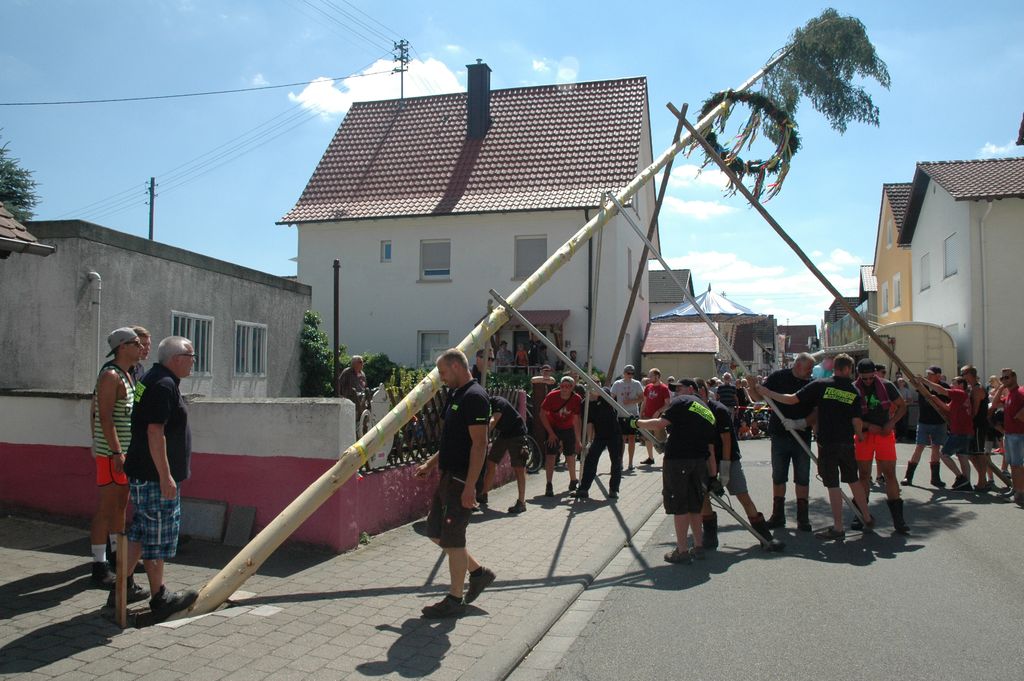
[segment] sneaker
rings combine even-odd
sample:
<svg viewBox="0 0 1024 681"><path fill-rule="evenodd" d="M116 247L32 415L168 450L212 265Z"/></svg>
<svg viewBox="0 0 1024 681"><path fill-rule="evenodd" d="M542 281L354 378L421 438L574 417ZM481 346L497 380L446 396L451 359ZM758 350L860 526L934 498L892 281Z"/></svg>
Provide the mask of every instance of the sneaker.
<svg viewBox="0 0 1024 681"><path fill-rule="evenodd" d="M858 531L869 530L873 529L875 525L875 520L873 516L866 524L861 521L860 517L855 517L851 524L851 530Z"/></svg>
<svg viewBox="0 0 1024 681"><path fill-rule="evenodd" d="M568 490L571 492L575 491L578 487L578 480L570 480Z"/></svg>
<svg viewBox="0 0 1024 681"><path fill-rule="evenodd" d="M971 481L964 477L959 477L953 480L953 485L949 488L955 492L970 492L975 488L971 486Z"/></svg>
<svg viewBox="0 0 1024 681"><path fill-rule="evenodd" d="M688 551L681 552L677 547L664 555L664 560L669 563L678 564L689 564L693 561Z"/></svg>
<svg viewBox="0 0 1024 681"><path fill-rule="evenodd" d="M649 458L639 462L643 465L652 465L656 462L654 458Z"/></svg>
<svg viewBox="0 0 1024 681"><path fill-rule="evenodd" d="M140 586L130 577L127 584L126 598L127 604L135 603L149 598L150 594L149 590ZM111 608L115 608L115 597L116 585L110 592L106 603L106 607Z"/></svg>
<svg viewBox="0 0 1024 681"><path fill-rule="evenodd" d="M439 619L459 616L465 613L466 607L462 600L448 594L440 602L426 606L421 611L424 617L430 619Z"/></svg>
<svg viewBox="0 0 1024 681"><path fill-rule="evenodd" d="M115 573L111 569L107 562L94 562L92 564L92 571L91 580L93 584L99 587L108 588L114 584L116 579Z"/></svg>
<svg viewBox="0 0 1024 681"><path fill-rule="evenodd" d="M511 507L509 507L507 512L510 514L518 514L526 511L527 507L523 501L517 501L516 504Z"/></svg>
<svg viewBox="0 0 1024 681"><path fill-rule="evenodd" d="M633 474L636 468L632 465L628 465L624 472L624 474Z"/></svg>
<svg viewBox="0 0 1024 681"><path fill-rule="evenodd" d="M150 599L150 609L156 622L162 622L172 615L188 608L194 603L198 595L196 591L192 590L188 590L171 593L167 592L166 587L162 586L160 591L157 595Z"/></svg>
<svg viewBox="0 0 1024 681"><path fill-rule="evenodd" d="M689 552L691 557L698 560L702 560L706 559L706 552L703 546L699 547L695 547L691 548Z"/></svg>
<svg viewBox="0 0 1024 681"><path fill-rule="evenodd" d="M469 584L464 597L464 603L469 604L476 600L480 593L495 580L495 573L486 567L481 566L480 571L477 575L470 573L469 578Z"/></svg>
<svg viewBox="0 0 1024 681"><path fill-rule="evenodd" d="M836 530L833 526L826 529L816 532L814 536L819 539L827 541L837 540L841 540L845 538L845 532L841 530Z"/></svg>
<svg viewBox="0 0 1024 681"><path fill-rule="evenodd" d="M617 491L610 491L606 496L607 499L612 500L616 500L620 497Z"/></svg>
<svg viewBox="0 0 1024 681"><path fill-rule="evenodd" d="M481 494L476 496L476 501L478 505L484 506L488 506L488 494Z"/></svg>
<svg viewBox="0 0 1024 681"><path fill-rule="evenodd" d="M573 496L576 500L589 500L590 498L588 492L580 490L576 490Z"/></svg>
<svg viewBox="0 0 1024 681"><path fill-rule="evenodd" d="M552 482L548 482L546 485L544 496L549 497L553 497L554 495Z"/></svg>
<svg viewBox="0 0 1024 681"><path fill-rule="evenodd" d="M993 491L993 486L991 482L986 482L986 483L979 485L974 486L974 491L978 493L987 493Z"/></svg>

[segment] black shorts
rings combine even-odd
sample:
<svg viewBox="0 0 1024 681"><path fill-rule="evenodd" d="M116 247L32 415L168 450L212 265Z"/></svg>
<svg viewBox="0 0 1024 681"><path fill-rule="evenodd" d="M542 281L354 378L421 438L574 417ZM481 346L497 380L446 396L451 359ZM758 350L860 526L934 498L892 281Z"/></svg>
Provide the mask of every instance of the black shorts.
<svg viewBox="0 0 1024 681"><path fill-rule="evenodd" d="M487 458L491 462L498 464L502 461L506 453L508 453L512 467L525 467L529 454L529 447L526 436L518 436L510 438L501 438L497 439L491 444L491 448Z"/></svg>
<svg viewBox="0 0 1024 681"><path fill-rule="evenodd" d="M707 462L702 459L666 459L663 463L663 503L666 514L675 515L701 512L705 497L708 478Z"/></svg>
<svg viewBox="0 0 1024 681"><path fill-rule="evenodd" d="M558 441L557 445L552 445L545 440L545 451L547 456L557 456L560 450L564 456L576 456L576 450L575 446L576 442L575 434L573 429L554 429L554 433Z"/></svg>
<svg viewBox="0 0 1024 681"><path fill-rule="evenodd" d="M438 486L434 494L427 520L427 536L432 539L437 539L441 548L464 548L466 544L466 531L472 510L462 507L461 498L465 484L463 480L456 479L449 473L442 473Z"/></svg>
<svg viewBox="0 0 1024 681"><path fill-rule="evenodd" d="M630 416L632 417L619 417L618 420L621 432L623 436L635 436L637 433L637 429L630 426L630 422L634 419L639 417Z"/></svg>
<svg viewBox="0 0 1024 681"><path fill-rule="evenodd" d="M826 489L839 487L840 481L849 484L857 482L859 476L855 455L855 446L853 442L847 443L818 443L818 473Z"/></svg>

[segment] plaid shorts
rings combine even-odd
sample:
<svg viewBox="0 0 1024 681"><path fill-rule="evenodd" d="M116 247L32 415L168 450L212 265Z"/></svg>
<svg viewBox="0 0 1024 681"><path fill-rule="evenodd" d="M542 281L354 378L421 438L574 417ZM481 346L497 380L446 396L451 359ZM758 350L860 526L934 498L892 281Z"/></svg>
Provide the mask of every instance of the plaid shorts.
<svg viewBox="0 0 1024 681"><path fill-rule="evenodd" d="M180 527L180 488L173 500L166 500L162 496L159 482L130 479L130 498L134 508L133 520L126 534L129 541L140 543L142 547L142 559L153 560L171 558L175 557Z"/></svg>

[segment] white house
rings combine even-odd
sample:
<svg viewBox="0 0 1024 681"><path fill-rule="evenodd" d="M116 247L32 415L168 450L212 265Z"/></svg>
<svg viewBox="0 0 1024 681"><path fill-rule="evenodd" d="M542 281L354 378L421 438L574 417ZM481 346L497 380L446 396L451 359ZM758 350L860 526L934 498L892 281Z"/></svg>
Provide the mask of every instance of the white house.
<svg viewBox="0 0 1024 681"><path fill-rule="evenodd" d="M912 303L914 320L941 324L956 341L959 363L972 363L986 376L1004 367L1024 368L1024 336L1020 319L1020 272L1024 259L1024 158L918 163L914 177L907 214L898 243L912 246ZM953 368L941 367L951 376Z"/></svg>
<svg viewBox="0 0 1024 681"><path fill-rule="evenodd" d="M428 364L440 349L459 343L488 311L490 287L507 296L594 215L603 192L619 190L652 161L646 82L643 78L490 90L490 68L484 63L469 65L468 92L353 104L294 208L280 222L298 227L298 279L313 287L312 303L333 335L333 260L340 260L340 339L351 352L383 352L402 364ZM624 314L636 268L647 268L640 258L643 244L620 215L605 227L600 265L595 238L526 303L522 311L565 347L584 357L590 341L598 367L607 364ZM636 361L648 313L645 274L618 366ZM646 231L654 208L654 188L648 184L628 208ZM513 348L528 335L510 323L499 334ZM591 307L597 316L595 338L588 339ZM593 280L599 280L596 305L589 301Z"/></svg>
<svg viewBox="0 0 1024 681"><path fill-rule="evenodd" d="M691 299L696 297L694 291L690 269L680 269L670 272L663 270L649 270L649 293L648 300L650 317L670 311L678 307L686 301L686 296L683 291L676 283L676 278L685 286Z"/></svg>

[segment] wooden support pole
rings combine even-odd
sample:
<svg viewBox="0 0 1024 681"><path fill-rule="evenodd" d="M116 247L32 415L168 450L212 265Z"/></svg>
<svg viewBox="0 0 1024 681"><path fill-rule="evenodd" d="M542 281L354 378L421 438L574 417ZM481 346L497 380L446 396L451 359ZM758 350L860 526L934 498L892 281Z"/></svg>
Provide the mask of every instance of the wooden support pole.
<svg viewBox="0 0 1024 681"><path fill-rule="evenodd" d="M115 615L117 625L122 629L127 628L127 581L132 572L128 565L128 542L124 533L116 534L117 542L116 576L115 591Z"/></svg>

